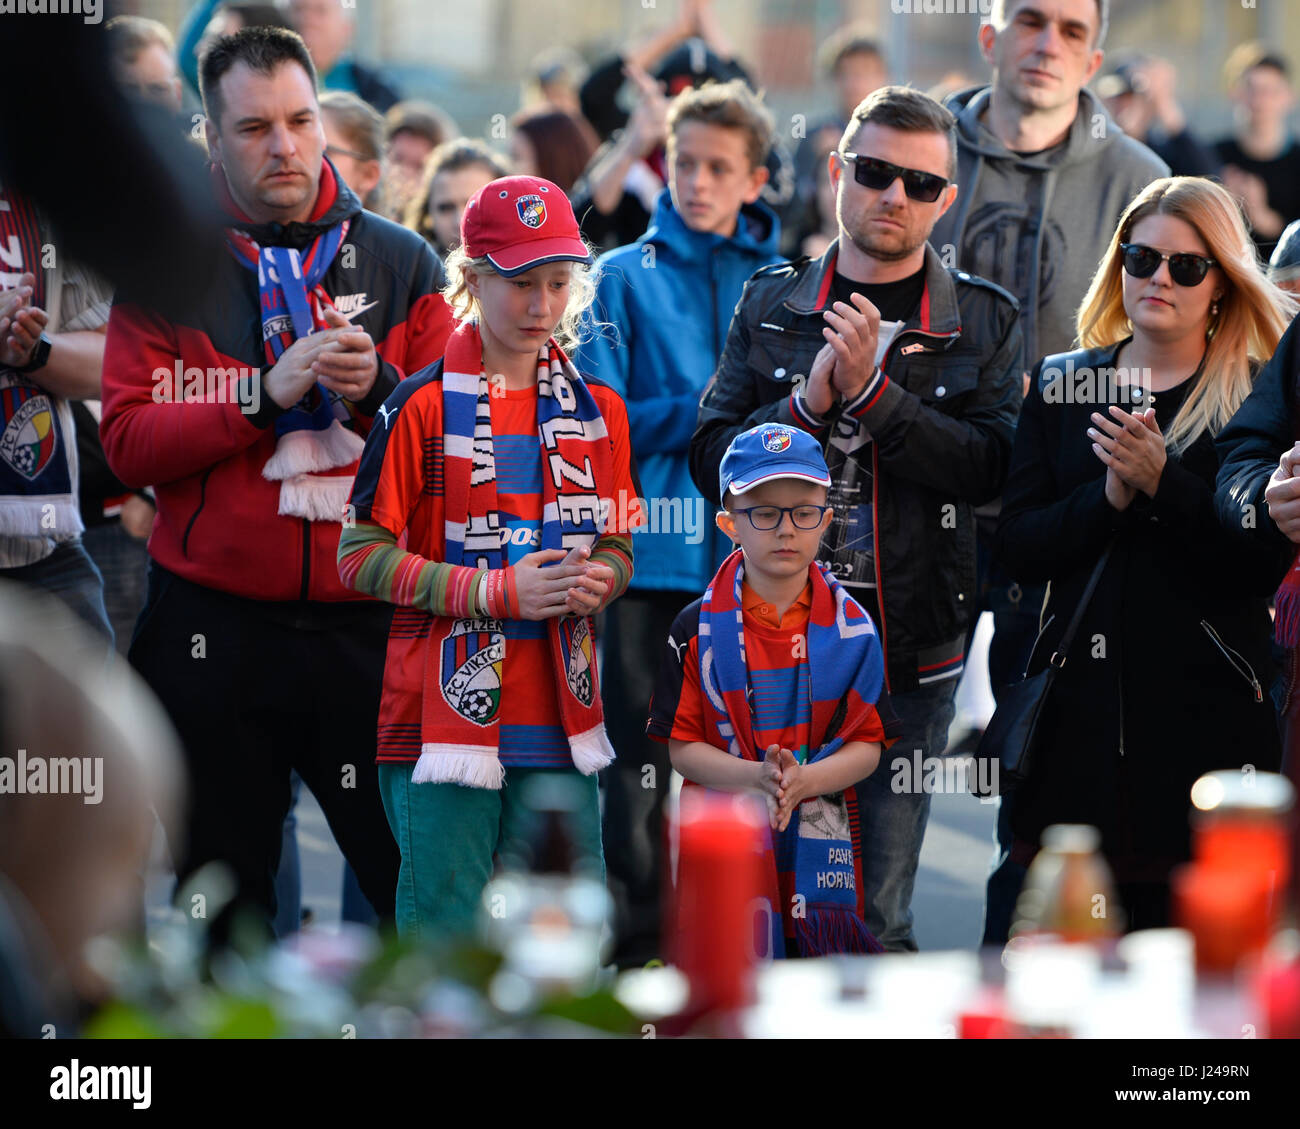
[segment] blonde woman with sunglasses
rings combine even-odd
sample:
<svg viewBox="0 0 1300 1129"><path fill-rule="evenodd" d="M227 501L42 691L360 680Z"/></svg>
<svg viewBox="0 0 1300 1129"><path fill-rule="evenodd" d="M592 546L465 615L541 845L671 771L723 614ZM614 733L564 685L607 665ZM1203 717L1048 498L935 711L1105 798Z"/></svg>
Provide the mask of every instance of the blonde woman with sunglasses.
<svg viewBox="0 0 1300 1129"><path fill-rule="evenodd" d="M1047 701L1030 776L1011 798L1012 863L1028 864L1047 825L1084 822L1100 829L1103 851L1115 873L1129 929L1168 923L1168 873L1189 854L1189 787L1202 772L1245 765L1277 770L1280 752L1273 705L1268 599L1286 567L1285 551L1268 544L1242 544L1215 519L1214 491L1218 460L1213 440L1248 394L1259 366L1271 355L1296 308L1293 299L1267 280L1236 204L1219 185L1201 178L1166 178L1151 183L1125 210L1078 314L1079 349L1039 361L1021 417L997 537L997 552L1006 571L1024 582L1051 582L1028 672L1034 675L1053 660L1060 669ZM1110 552L1067 655L1056 655L1057 645L1107 547Z"/></svg>

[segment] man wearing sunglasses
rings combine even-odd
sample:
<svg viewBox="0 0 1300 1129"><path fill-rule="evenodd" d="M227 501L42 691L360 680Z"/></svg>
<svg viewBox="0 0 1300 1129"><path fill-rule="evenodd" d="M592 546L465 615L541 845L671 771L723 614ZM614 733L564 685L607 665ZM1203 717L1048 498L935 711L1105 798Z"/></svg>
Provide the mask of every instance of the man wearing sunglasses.
<svg viewBox="0 0 1300 1129"><path fill-rule="evenodd" d="M720 364L704 394L690 452L692 477L704 496L718 503L718 465L733 436L767 420L800 427L821 440L833 479L827 500L834 513L819 553L851 595L870 612L883 641L889 690L904 731L893 753L905 758L943 753L975 595L975 506L996 497L1002 488L1021 399L1021 342L1016 301L998 286L946 266L927 240L936 221L956 199L954 117L934 100L914 90L889 85L860 103L829 162L840 234L820 260L803 259L762 269L748 283L733 318ZM910 899L929 807L929 794L902 786L891 755L859 789L864 890L868 926L888 950L914 950Z"/></svg>

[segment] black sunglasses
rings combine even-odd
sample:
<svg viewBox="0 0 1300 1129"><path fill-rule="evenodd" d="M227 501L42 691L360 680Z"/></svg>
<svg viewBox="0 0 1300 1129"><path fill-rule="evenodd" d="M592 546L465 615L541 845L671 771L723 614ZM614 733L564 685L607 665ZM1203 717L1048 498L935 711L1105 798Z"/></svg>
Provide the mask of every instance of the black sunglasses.
<svg viewBox="0 0 1300 1129"><path fill-rule="evenodd" d="M843 161L853 163L855 180L861 185L877 191L886 190L897 178L902 177L906 195L910 198L922 202L930 203L936 201L950 181L945 178L917 170L906 168L874 158L851 153L842 153Z"/></svg>
<svg viewBox="0 0 1300 1129"><path fill-rule="evenodd" d="M1138 279L1146 279L1154 275L1162 262L1168 261L1170 277L1176 284L1186 287L1195 287L1204 280L1210 268L1216 264L1215 260L1191 253L1178 253L1166 255L1146 245L1122 243L1123 265L1127 273Z"/></svg>

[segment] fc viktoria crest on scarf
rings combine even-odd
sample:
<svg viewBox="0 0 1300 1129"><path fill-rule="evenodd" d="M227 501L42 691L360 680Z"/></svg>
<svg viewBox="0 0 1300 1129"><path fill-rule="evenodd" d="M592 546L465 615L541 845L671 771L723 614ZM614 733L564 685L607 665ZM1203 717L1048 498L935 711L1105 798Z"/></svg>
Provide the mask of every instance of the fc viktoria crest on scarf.
<svg viewBox="0 0 1300 1129"><path fill-rule="evenodd" d="M57 432L53 410L49 398L32 385L16 384L4 390L3 419L8 420L0 437L0 457L17 473L29 481L35 479L49 463L57 446Z"/></svg>
<svg viewBox="0 0 1300 1129"><path fill-rule="evenodd" d="M518 213L521 220L526 226L536 229L541 227L546 218L546 210L545 203L539 195L525 195L517 199L516 204Z"/></svg>
<svg viewBox="0 0 1300 1129"><path fill-rule="evenodd" d="M582 617L571 621L561 621L560 637L565 661L566 678L573 695L585 706L590 706L593 700L593 672L595 665L592 640L588 618Z"/></svg>
<svg viewBox="0 0 1300 1129"><path fill-rule="evenodd" d="M482 726L492 725L500 709L502 664L504 655L504 640L499 621L485 618L456 619L449 635L443 641L441 647L441 683L443 696L453 710L469 721Z"/></svg>

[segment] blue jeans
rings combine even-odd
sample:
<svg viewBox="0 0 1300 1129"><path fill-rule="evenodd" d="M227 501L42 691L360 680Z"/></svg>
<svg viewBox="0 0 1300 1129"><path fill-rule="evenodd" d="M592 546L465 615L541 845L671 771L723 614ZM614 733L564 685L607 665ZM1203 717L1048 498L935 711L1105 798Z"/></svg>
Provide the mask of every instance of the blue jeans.
<svg viewBox="0 0 1300 1129"><path fill-rule="evenodd" d="M107 616L115 634L117 649L124 656L129 648L135 623L144 604L147 587L148 554L145 541L131 536L118 520L87 527L82 538L83 545L103 577L103 598Z"/></svg>
<svg viewBox="0 0 1300 1129"><path fill-rule="evenodd" d="M296 831L296 808L302 784L301 776L295 771L290 771L291 795L289 809L282 825L282 842L280 860L275 879L275 888L277 908L273 926L276 937L282 939L298 932L301 924L301 900L302 890L300 857Z"/></svg>
<svg viewBox="0 0 1300 1129"><path fill-rule="evenodd" d="M911 901L918 862L930 808L930 795L919 786L896 793L891 786L894 757L910 760L918 749L922 758L942 755L947 745L947 733L955 715L954 698L958 680L950 679L907 692L889 695L895 713L902 722L902 735L890 749L883 751L876 771L858 786L860 817L860 836L866 923L887 951L916 951L918 946L913 935Z"/></svg>
<svg viewBox="0 0 1300 1129"><path fill-rule="evenodd" d="M999 798L998 816L995 833L996 845L995 861L987 883L982 945L1004 945L1008 941L1015 906L1027 871L1026 867L1009 859L1014 836L1010 826L1011 806L1014 802L1014 793Z"/></svg>
<svg viewBox="0 0 1300 1129"><path fill-rule="evenodd" d="M0 579L41 588L57 598L88 627L106 642L105 655L111 652L114 644L114 633L105 608L103 579L98 569L79 539L61 544L48 556L34 564L8 569L0 569Z"/></svg>

